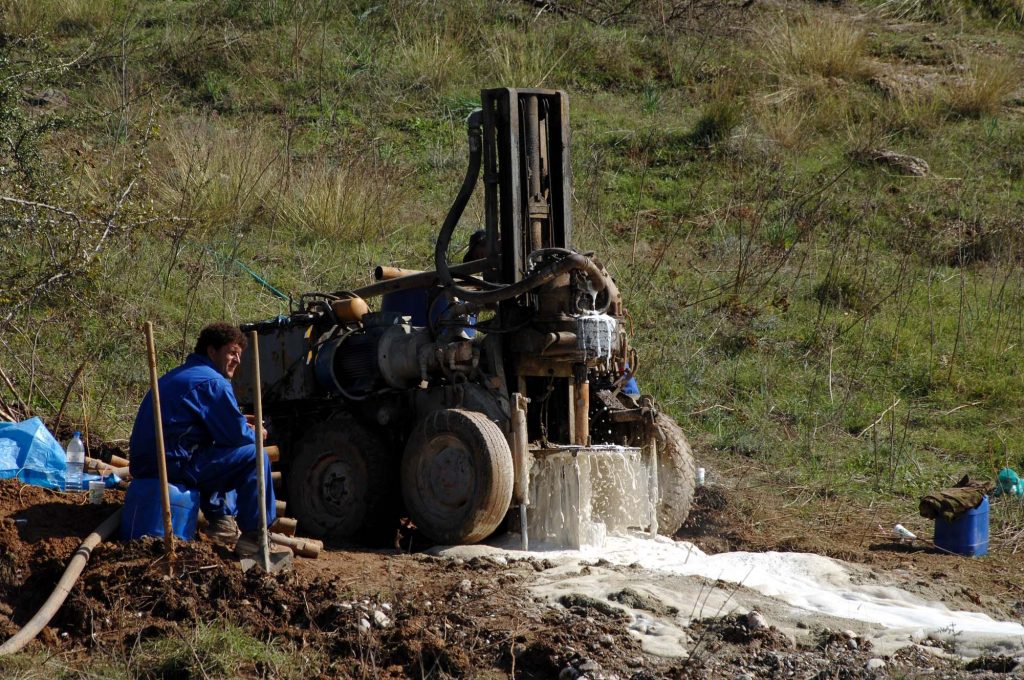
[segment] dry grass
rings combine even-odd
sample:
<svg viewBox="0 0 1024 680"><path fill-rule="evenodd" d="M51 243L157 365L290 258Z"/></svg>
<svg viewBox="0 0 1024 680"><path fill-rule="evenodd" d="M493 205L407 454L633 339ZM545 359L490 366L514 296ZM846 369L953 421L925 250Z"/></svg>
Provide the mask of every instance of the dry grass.
<svg viewBox="0 0 1024 680"><path fill-rule="evenodd" d="M486 72L491 81L514 87L552 87L553 83L549 80L567 53L568 47L560 45L553 37L546 33L535 31L524 32L511 27L502 27L493 35L494 41L486 53Z"/></svg>
<svg viewBox="0 0 1024 680"><path fill-rule="evenodd" d="M967 57L962 61L963 77L953 84L945 86L944 97L949 110L956 115L971 118L975 118L996 113L1022 82L1019 67L1012 58L976 55Z"/></svg>
<svg viewBox="0 0 1024 680"><path fill-rule="evenodd" d="M247 228L258 224L285 229L301 237L319 238L364 237L383 233L398 220L403 195L395 168L371 153L351 152L336 160L317 155L301 161L288 160L284 139L276 139L267 129L257 126L235 129L188 120L166 134L163 153L153 162L160 207L166 212L205 224L214 232L229 228Z"/></svg>
<svg viewBox="0 0 1024 680"><path fill-rule="evenodd" d="M911 20L915 21L932 20L948 20L961 14L963 10L963 4L961 0L886 0L878 6L877 11L883 16L899 20Z"/></svg>
<svg viewBox="0 0 1024 680"><path fill-rule="evenodd" d="M872 66L865 57L865 32L850 21L836 16L804 17L785 22L776 22L758 32L763 44L763 51L770 70L780 82L786 83L812 76L853 80L862 80L872 73Z"/></svg>
<svg viewBox="0 0 1024 680"><path fill-rule="evenodd" d="M75 33L82 30L99 28L109 23L114 13L110 0L0 0L0 24L7 31L20 37L51 30L64 34Z"/></svg>
<svg viewBox="0 0 1024 680"><path fill-rule="evenodd" d="M383 235L401 221L401 211L403 190L392 168L380 161L366 160L356 157L341 165L333 167L318 159L298 170L292 180L290 190L281 194L273 205L280 210L280 217L284 224L300 234L331 239L372 237L376 234Z"/></svg>
<svg viewBox="0 0 1024 680"><path fill-rule="evenodd" d="M260 127L232 129L202 121L185 121L178 124L165 134L163 152L154 159L155 188L160 206L176 215L200 220L216 230L227 225L244 224L254 219L265 199L279 185L285 164L283 145L275 145L266 131Z"/></svg>
<svg viewBox="0 0 1024 680"><path fill-rule="evenodd" d="M798 150L804 147L807 142L806 130L808 117L807 111L801 107L791 106L784 103L779 104L763 101L754 107L754 119L757 130L765 137L784 149L791 150Z"/></svg>

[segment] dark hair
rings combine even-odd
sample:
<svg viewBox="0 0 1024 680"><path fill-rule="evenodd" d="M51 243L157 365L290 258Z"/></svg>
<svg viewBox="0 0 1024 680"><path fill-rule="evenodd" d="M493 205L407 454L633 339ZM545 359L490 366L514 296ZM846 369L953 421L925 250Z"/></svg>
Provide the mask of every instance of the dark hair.
<svg viewBox="0 0 1024 680"><path fill-rule="evenodd" d="M481 229L474 232L471 236L468 243L466 253L462 262L467 262L487 256L486 248L487 246L487 234L485 230Z"/></svg>
<svg viewBox="0 0 1024 680"><path fill-rule="evenodd" d="M194 349L197 354L206 355L207 349L211 347L216 350L230 344L237 344L244 350L247 346L247 339L237 326L224 322L218 322L206 326L201 330Z"/></svg>

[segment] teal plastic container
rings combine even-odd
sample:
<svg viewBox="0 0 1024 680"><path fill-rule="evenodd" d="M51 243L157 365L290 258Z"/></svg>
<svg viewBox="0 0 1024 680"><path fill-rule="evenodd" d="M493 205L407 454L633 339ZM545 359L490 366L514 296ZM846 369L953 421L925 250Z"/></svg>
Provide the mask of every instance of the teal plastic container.
<svg viewBox="0 0 1024 680"><path fill-rule="evenodd" d="M948 522L940 517L936 518L934 537L934 543L940 549L961 555L975 557L986 555L988 551L989 535L989 503L986 495L978 507L968 511L952 522Z"/></svg>
<svg viewBox="0 0 1024 680"><path fill-rule="evenodd" d="M147 536L164 537L160 479L144 478L132 480L126 493L121 523L121 540L131 540ZM199 509L199 491L179 484L168 484L171 507L172 527L175 536L183 540L191 540L195 535Z"/></svg>

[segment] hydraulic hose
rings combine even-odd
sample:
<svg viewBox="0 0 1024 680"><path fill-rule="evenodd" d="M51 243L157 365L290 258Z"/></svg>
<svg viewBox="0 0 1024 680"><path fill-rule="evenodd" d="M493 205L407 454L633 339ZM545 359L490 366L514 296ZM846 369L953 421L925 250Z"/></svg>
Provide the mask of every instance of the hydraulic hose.
<svg viewBox="0 0 1024 680"><path fill-rule="evenodd" d="M492 304L521 295L543 285L570 270L577 269L585 271L597 293L609 287L614 294L614 283L591 259L577 252L561 248L536 249L534 253L563 255L560 259L539 269L520 281L491 290L481 291L468 289L456 283L447 260L447 252L455 229L473 192L479 176L482 155L481 128L482 112L478 110L472 113L468 120L469 162L463 183L457 196L444 221L435 246L435 265L438 279L447 291L464 301L480 304Z"/></svg>
<svg viewBox="0 0 1024 680"><path fill-rule="evenodd" d="M476 110L469 117L468 122L469 162L464 180L459 192L444 221L435 246L435 267L441 284L446 288L456 286L447 261L447 251L450 245L452 235L474 190L479 176L482 148L481 138L482 132L481 126L482 114L481 110Z"/></svg>
<svg viewBox="0 0 1024 680"><path fill-rule="evenodd" d="M91 555L92 550L101 542L109 537L120 525L122 510L118 510L105 520L91 533L84 540L69 562L64 573L47 600L28 623L17 633L0 646L0 656L16 653L32 640L51 620L65 600L82 572Z"/></svg>

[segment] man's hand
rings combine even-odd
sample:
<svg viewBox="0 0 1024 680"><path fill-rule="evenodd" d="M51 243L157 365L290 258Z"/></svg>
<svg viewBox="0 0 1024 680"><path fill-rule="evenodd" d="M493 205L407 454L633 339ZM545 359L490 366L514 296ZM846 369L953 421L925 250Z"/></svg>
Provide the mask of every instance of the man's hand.
<svg viewBox="0 0 1024 680"><path fill-rule="evenodd" d="M255 430L255 416L247 414L245 417L247 424L251 429ZM265 423L262 429L263 440L265 441L267 437L267 433Z"/></svg>

